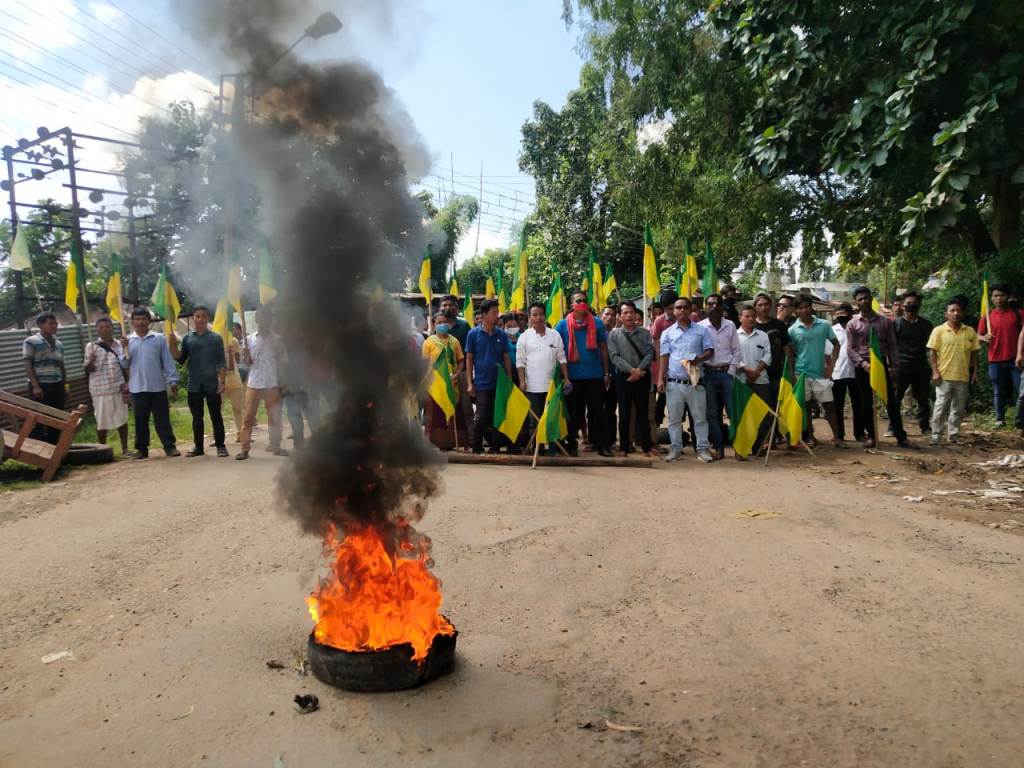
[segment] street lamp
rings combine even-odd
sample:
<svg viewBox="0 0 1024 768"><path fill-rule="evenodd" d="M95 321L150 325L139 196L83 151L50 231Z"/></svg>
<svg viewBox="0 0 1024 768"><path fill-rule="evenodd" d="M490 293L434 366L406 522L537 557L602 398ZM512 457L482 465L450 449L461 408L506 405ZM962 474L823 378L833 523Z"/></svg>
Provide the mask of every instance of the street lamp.
<svg viewBox="0 0 1024 768"><path fill-rule="evenodd" d="M619 229L631 233L640 237L643 237L643 233L637 230L628 227L618 222L612 222L610 226L613 228Z"/></svg>

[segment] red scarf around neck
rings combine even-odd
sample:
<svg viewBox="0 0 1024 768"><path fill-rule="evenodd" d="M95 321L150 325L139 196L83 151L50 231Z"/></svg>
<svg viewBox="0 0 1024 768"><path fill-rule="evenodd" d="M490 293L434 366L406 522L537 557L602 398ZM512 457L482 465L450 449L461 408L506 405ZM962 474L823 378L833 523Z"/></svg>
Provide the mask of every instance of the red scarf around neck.
<svg viewBox="0 0 1024 768"><path fill-rule="evenodd" d="M567 323L569 327L569 339L568 362L579 362L579 351L577 347L576 336L576 331L586 328L586 348L589 350L597 350L597 331L595 318L591 313L587 312L585 318L582 322L578 321L573 312L567 319Z"/></svg>

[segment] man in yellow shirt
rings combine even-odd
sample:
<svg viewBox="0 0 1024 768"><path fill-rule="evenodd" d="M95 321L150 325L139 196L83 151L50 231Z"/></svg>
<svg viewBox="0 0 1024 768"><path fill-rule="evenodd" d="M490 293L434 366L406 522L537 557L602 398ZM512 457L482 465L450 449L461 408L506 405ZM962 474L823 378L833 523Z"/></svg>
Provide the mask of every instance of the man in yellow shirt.
<svg viewBox="0 0 1024 768"><path fill-rule="evenodd" d="M963 324L964 308L958 301L951 301L947 306L945 314L946 322L934 328L927 343L933 381L936 387L936 400L932 416L930 444L935 446L939 443L944 427L948 427L948 437L951 442L957 438L964 415L969 392L969 384L977 384L977 359L980 346L978 336L973 329Z"/></svg>

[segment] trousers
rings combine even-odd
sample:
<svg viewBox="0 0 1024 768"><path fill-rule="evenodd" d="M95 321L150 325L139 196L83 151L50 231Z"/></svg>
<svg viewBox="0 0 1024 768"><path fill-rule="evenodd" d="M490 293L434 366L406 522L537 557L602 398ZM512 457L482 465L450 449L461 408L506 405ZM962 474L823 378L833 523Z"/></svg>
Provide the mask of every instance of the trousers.
<svg viewBox="0 0 1024 768"><path fill-rule="evenodd" d="M489 442L493 450L497 450L498 444L494 436L493 422L494 406L496 390L492 389L487 390L475 389L475 413L471 440L473 452L478 453L482 452L484 433L489 435Z"/></svg>
<svg viewBox="0 0 1024 768"><path fill-rule="evenodd" d="M284 407L292 432L295 447L301 446L305 440L304 419L309 424L311 434L318 419L319 406L317 394L305 391L288 389L283 396Z"/></svg>
<svg viewBox="0 0 1024 768"><path fill-rule="evenodd" d="M896 400L901 403L908 389L912 392L918 408L918 422L923 432L928 428L931 414L930 391L931 372L929 363L925 360L921 360L914 366L899 369L897 373Z"/></svg>
<svg viewBox="0 0 1024 768"><path fill-rule="evenodd" d="M62 410L65 410L66 399L65 382L39 383L42 393L41 397L32 399L41 404ZM52 444L57 444L61 432L56 428L38 424L32 431L31 437Z"/></svg>
<svg viewBox="0 0 1024 768"><path fill-rule="evenodd" d="M931 440L936 441L941 437L944 428L948 428L948 437L953 438L959 434L960 426L965 416L969 390L968 382L957 382L944 380L936 386L936 399L931 422Z"/></svg>
<svg viewBox="0 0 1024 768"><path fill-rule="evenodd" d="M992 385L994 410L998 421L1005 421L1005 412L1008 405L1016 400L1020 390L1021 378L1021 373L1014 360L988 363L988 374Z"/></svg>
<svg viewBox="0 0 1024 768"><path fill-rule="evenodd" d="M269 444L272 451L280 448L282 434L281 411L282 396L279 387L257 389L247 387L245 395L243 425L242 433L240 437L241 450L247 453L251 447L252 432L256 423L258 408L261 400L264 404L268 415Z"/></svg>
<svg viewBox="0 0 1024 768"><path fill-rule="evenodd" d="M135 412L135 450L148 451L150 443L150 435L149 418L152 413L154 428L166 452L176 448L176 440L170 422L168 394L165 390L157 392L143 392L131 394L132 405Z"/></svg>
<svg viewBox="0 0 1024 768"><path fill-rule="evenodd" d="M873 390L871 389L869 373L858 366L855 370L855 377L858 395L854 405L860 410L865 431L872 440L877 440L874 425L874 413ZM906 433L903 427L899 401L896 397L892 377L886 368L887 399L888 403L886 407L890 425L894 436L899 440L906 440Z"/></svg>
<svg viewBox="0 0 1024 768"><path fill-rule="evenodd" d="M695 387L688 383L681 383L670 381L666 385L666 400L669 422L668 426L672 449L681 452L683 448L683 421L686 410L690 412L695 434L697 452L708 449L708 425L706 416L707 398L705 387L699 384Z"/></svg>
<svg viewBox="0 0 1024 768"><path fill-rule="evenodd" d="M647 415L651 378L648 370L643 377L633 382L629 382L627 374L615 372L615 389L618 405L619 446L623 452L628 453L631 445L630 427L634 423L633 414L641 416L635 419L638 439L644 452L648 452L653 448Z"/></svg>
<svg viewBox="0 0 1024 768"><path fill-rule="evenodd" d="M705 384L707 392L707 417L710 445L720 453L724 450L724 446L727 435L722 417L723 409L728 413L731 422L733 376L727 371L719 371L705 370Z"/></svg>
<svg viewBox="0 0 1024 768"><path fill-rule="evenodd" d="M610 441L606 433L606 414L604 410L604 398L606 392L603 379L582 379L572 380L572 391L567 397L567 405L569 412L567 445L570 451L578 449L578 434L586 418L589 439L595 450L607 449Z"/></svg>
<svg viewBox="0 0 1024 768"><path fill-rule="evenodd" d="M188 391L187 400L192 417L192 428L195 448L198 452L203 450L204 442L204 402L210 414L216 448L225 448L225 431L222 416L222 397L216 390L216 385L202 385L198 391Z"/></svg>
<svg viewBox="0 0 1024 768"><path fill-rule="evenodd" d="M859 441L863 441L866 433L864 428L861 411L857 406L858 393L854 378L833 380L833 394L837 417L837 425L839 432L836 439L846 440L845 425L845 402L848 395L850 399L854 438Z"/></svg>

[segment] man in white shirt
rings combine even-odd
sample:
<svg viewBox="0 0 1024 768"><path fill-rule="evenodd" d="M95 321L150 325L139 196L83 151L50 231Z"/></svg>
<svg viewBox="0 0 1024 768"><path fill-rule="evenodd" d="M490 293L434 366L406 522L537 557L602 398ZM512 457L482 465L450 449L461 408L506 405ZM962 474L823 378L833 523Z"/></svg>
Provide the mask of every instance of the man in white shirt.
<svg viewBox="0 0 1024 768"><path fill-rule="evenodd" d="M554 372L556 364L560 367L566 391L571 391L562 336L546 326L546 308L544 304L534 302L529 309L529 328L519 339L516 346L516 363L519 385L529 399L532 412L539 417L543 411L547 394ZM531 415L531 429L536 428L536 421ZM547 450L552 453L556 446L550 445Z"/></svg>
<svg viewBox="0 0 1024 768"><path fill-rule="evenodd" d="M281 338L273 333L273 317L269 309L263 308L256 312L257 333L248 335L242 356L249 367L245 396L243 426L240 439L241 451L235 458L242 461L249 457L252 433L260 401L264 403L268 415L269 429L269 450L276 456L287 456L288 452L280 446L282 435L281 412L282 393L280 385L279 366L284 364L284 348Z"/></svg>
<svg viewBox="0 0 1024 768"><path fill-rule="evenodd" d="M853 307L848 303L841 303L833 316L834 323L832 327L839 343L839 356L832 373L834 406L836 413L837 438L841 441L845 441L845 401L849 395L853 417L854 439L862 442L866 434L861 419L861 414L854 402L856 395L854 367L847 354L847 339L846 326L853 314Z"/></svg>
<svg viewBox="0 0 1024 768"><path fill-rule="evenodd" d="M771 403L771 388L767 370L772 364L771 342L766 332L756 328L755 321L756 315L752 305L741 308L739 315L740 327L736 330L739 343L739 361L736 367L735 376L746 384L750 389L767 403ZM769 429L769 419L765 419L761 424L757 440L752 447L752 453L757 455Z"/></svg>

